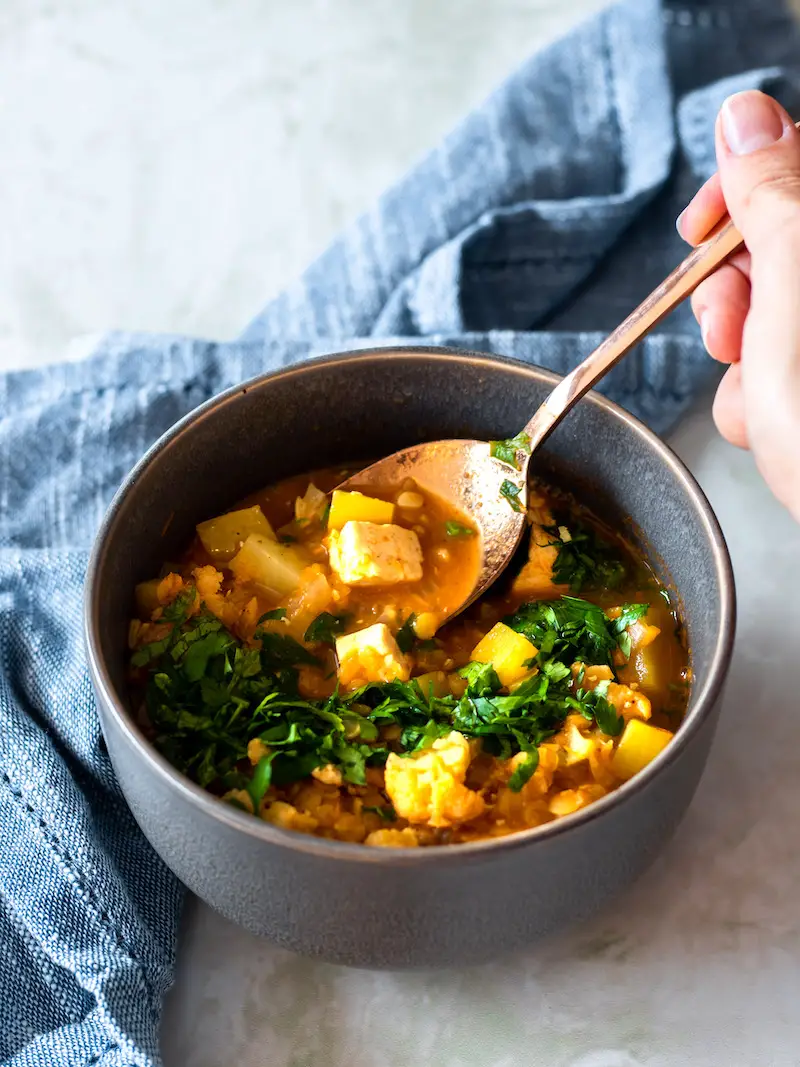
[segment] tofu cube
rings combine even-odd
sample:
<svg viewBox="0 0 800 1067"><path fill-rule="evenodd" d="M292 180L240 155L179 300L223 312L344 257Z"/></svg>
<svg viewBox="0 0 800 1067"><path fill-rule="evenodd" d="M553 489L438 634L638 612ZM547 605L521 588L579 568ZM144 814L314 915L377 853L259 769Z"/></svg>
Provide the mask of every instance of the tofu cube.
<svg viewBox="0 0 800 1067"><path fill-rule="evenodd" d="M407 681L410 676L410 664L407 658L402 654L394 637L385 623L378 623L353 633L336 638L336 652L339 664L339 683L344 688L355 688L368 682L386 682L396 680Z"/></svg>
<svg viewBox="0 0 800 1067"><path fill-rule="evenodd" d="M417 534L398 525L356 521L348 521L340 531L332 530L329 536L329 564L345 585L384 586L420 581L423 573L423 554Z"/></svg>
<svg viewBox="0 0 800 1067"><path fill-rule="evenodd" d="M553 539L542 526L534 524L531 529L528 560L512 583L512 593L517 597L523 597L529 600L541 600L554 599L569 591L566 585L556 583L553 576L553 570L558 557L558 549L553 543Z"/></svg>
<svg viewBox="0 0 800 1067"><path fill-rule="evenodd" d="M482 639L471 652L471 660L492 665L502 685L508 687L521 680L532 671L528 662L537 655L538 649L523 635L513 630L503 623L497 623Z"/></svg>
<svg viewBox="0 0 800 1067"><path fill-rule="evenodd" d="M328 530L340 530L348 521L362 521L382 524L393 522L395 507L393 503L374 498L355 491L334 490L331 500L331 505L328 517Z"/></svg>

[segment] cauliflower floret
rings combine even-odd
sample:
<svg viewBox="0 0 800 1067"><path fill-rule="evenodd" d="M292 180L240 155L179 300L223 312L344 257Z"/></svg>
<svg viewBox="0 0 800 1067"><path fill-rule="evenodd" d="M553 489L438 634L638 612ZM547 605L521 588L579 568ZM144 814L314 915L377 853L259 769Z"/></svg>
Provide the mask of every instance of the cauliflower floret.
<svg viewBox="0 0 800 1067"><path fill-rule="evenodd" d="M332 569L346 585L377 586L419 581L422 577L423 555L418 536L415 532L393 524L381 524L350 520L339 531L333 530L329 536L329 556Z"/></svg>
<svg viewBox="0 0 800 1067"><path fill-rule="evenodd" d="M425 823L432 827L448 827L467 822L481 815L485 809L485 801L481 795L467 788L464 783L471 756L470 745L466 738L456 730L445 737L437 739L430 747L408 757L390 754L385 767L385 788L397 814L413 823Z"/></svg>
<svg viewBox="0 0 800 1067"><path fill-rule="evenodd" d="M379 623L336 639L336 652L339 663L339 681L343 688L355 688L370 681L386 682L398 679L406 682L410 676L410 663L400 650L395 639L384 622Z"/></svg>
<svg viewBox="0 0 800 1067"><path fill-rule="evenodd" d="M596 744L595 739L584 735L576 724L572 722L567 724L565 728L566 756L566 764L569 766L590 758L594 751Z"/></svg>
<svg viewBox="0 0 800 1067"><path fill-rule="evenodd" d="M571 668L573 679L578 687L588 691L594 690L600 682L613 680L614 676L612 669L607 665L587 665L576 661Z"/></svg>
<svg viewBox="0 0 800 1067"><path fill-rule="evenodd" d="M250 631L252 621L258 617L258 603L246 589L235 587L226 593L222 591L223 574L211 565L194 568L193 574L199 601L229 629L234 630L242 636L246 636L240 630L238 625L243 614L245 619L245 630Z"/></svg>
<svg viewBox="0 0 800 1067"><path fill-rule="evenodd" d="M558 554L558 548L553 542L553 537L536 521L531 528L528 560L512 583L512 594L517 597L523 597L527 599L553 599L569 591L567 585L555 583L553 576L553 570ZM548 512L540 510L537 515L552 522L552 517Z"/></svg>
<svg viewBox="0 0 800 1067"><path fill-rule="evenodd" d="M341 770L333 764L328 764L316 768L311 772L313 777L318 781L326 785L341 786L343 781Z"/></svg>
<svg viewBox="0 0 800 1067"><path fill-rule="evenodd" d="M626 722L633 719L649 720L652 712L651 703L648 697L640 691L630 686L611 682L605 695L607 700L614 706L617 712Z"/></svg>
<svg viewBox="0 0 800 1067"><path fill-rule="evenodd" d="M419 843L417 835L413 828L408 827L400 830L394 829L382 829L374 831L367 835L364 844L379 847L418 847Z"/></svg>

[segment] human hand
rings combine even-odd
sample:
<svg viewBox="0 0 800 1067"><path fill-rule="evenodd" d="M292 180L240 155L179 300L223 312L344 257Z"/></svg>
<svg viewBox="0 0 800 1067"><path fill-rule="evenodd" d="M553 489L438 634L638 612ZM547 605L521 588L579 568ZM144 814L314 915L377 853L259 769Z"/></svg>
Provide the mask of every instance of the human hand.
<svg viewBox="0 0 800 1067"><path fill-rule="evenodd" d="M773 493L800 522L800 132L778 102L760 92L746 91L727 98L715 123L718 173L706 182L677 221L680 234L691 244L698 243L727 210L744 239L746 247L697 287L691 301L708 352L716 359L729 366L719 386L714 403L714 420L725 439L738 446L752 449L757 466Z"/></svg>

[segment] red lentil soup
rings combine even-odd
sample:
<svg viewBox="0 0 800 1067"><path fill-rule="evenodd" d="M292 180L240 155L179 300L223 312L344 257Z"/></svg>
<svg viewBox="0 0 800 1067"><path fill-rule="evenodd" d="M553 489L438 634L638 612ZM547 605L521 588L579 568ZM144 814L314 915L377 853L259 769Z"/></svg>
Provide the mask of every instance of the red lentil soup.
<svg viewBox="0 0 800 1067"><path fill-rule="evenodd" d="M542 825L588 806L640 771L669 743L686 709L689 677L688 656L671 598L639 551L569 496L539 483L531 487L525 552L498 586L449 623L445 618L468 597L480 565L480 538L465 519L412 483L371 495L333 490L351 472L336 468L282 481L253 495L229 513L204 520L182 558L136 588L137 613L130 626L130 682L141 724L157 748L180 770L226 802L282 828L370 846L421 847L487 839Z"/></svg>

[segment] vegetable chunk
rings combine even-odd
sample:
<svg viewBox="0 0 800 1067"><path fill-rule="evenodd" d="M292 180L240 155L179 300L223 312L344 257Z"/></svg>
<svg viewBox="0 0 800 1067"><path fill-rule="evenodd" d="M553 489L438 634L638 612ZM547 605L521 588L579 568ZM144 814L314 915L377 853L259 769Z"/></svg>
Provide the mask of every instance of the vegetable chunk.
<svg viewBox="0 0 800 1067"><path fill-rule="evenodd" d="M334 490L332 496L330 512L328 518L328 530L339 530L347 523L351 521L369 522L379 524L392 523L394 516L395 505L390 502L367 496L359 492L352 491Z"/></svg>
<svg viewBox="0 0 800 1067"><path fill-rule="evenodd" d="M196 529L204 548L215 562L227 562L234 556L251 534L257 534L275 541L275 535L271 525L258 505L220 515L197 525Z"/></svg>
<svg viewBox="0 0 800 1067"><path fill-rule="evenodd" d="M251 581L263 587L266 591L282 596L295 590L300 583L302 571L308 566L308 561L293 547L284 545L259 534L250 534L240 550L230 561L229 566L235 577L241 581Z"/></svg>
<svg viewBox="0 0 800 1067"><path fill-rule="evenodd" d="M470 760L469 742L460 732L452 731L445 737L437 739L431 746L412 756L402 757L390 753L385 768L386 790L398 815L413 823L426 823L432 827L446 827L460 824L480 816L486 810L483 796L463 785Z"/></svg>
<svg viewBox="0 0 800 1067"><path fill-rule="evenodd" d="M339 663L339 682L345 688L352 688L371 682L407 681L410 676L410 666L386 624L379 623L336 639L336 652Z"/></svg>
<svg viewBox="0 0 800 1067"><path fill-rule="evenodd" d="M627 724L620 740L612 761L612 768L619 777L625 779L631 778L651 762L666 746L674 737L670 731L649 724L637 719L630 719Z"/></svg>
<svg viewBox="0 0 800 1067"><path fill-rule="evenodd" d="M423 552L417 534L400 526L360 521L348 521L340 531L333 531L329 538L329 556L331 566L345 585L379 586L419 581L422 577Z"/></svg>
<svg viewBox="0 0 800 1067"><path fill-rule="evenodd" d="M471 654L472 661L491 664L503 686L510 686L519 681L532 670L530 662L537 654L538 650L524 635L515 631L503 623L497 623L475 647Z"/></svg>
<svg viewBox="0 0 800 1067"><path fill-rule="evenodd" d="M540 525L534 524L531 529L528 561L513 581L512 592L514 596L534 600L554 599L567 592L569 587L555 581L554 570L558 557L558 550L551 535Z"/></svg>

